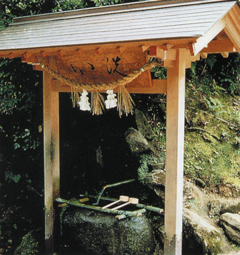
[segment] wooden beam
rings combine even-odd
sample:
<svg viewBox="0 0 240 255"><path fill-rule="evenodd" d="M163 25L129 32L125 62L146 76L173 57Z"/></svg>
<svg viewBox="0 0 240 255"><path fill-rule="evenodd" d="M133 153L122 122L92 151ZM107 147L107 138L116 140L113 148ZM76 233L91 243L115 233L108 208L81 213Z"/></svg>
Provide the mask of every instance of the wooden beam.
<svg viewBox="0 0 240 255"><path fill-rule="evenodd" d="M95 49L100 47L104 50L115 49L119 47L128 48L128 47L132 47L141 48L141 51L148 49L151 46L157 46L155 45L161 46L169 44L169 45L173 45L173 48L188 47L189 43L196 42L196 38L182 38L178 39L174 39L152 40L147 40L131 42L125 42L119 43L119 42L104 44L83 45L69 46L63 46L46 48L28 49L27 48L27 52L30 54L35 54L40 55L40 53L43 53L43 57L47 55L47 56L63 54L63 55L68 54L74 54L74 52L80 48L82 52L83 51L95 50ZM7 58L11 56L11 58L20 57L26 52L26 49L24 50L8 50L0 51L0 57L5 57Z"/></svg>
<svg viewBox="0 0 240 255"><path fill-rule="evenodd" d="M126 87L129 93L136 94L163 94L167 93L167 80L153 79L152 82L152 86L150 87ZM55 92L71 92L71 87L66 85L61 85L59 81L55 79L55 80L52 81L52 90ZM116 93L119 91L116 89L113 91ZM99 91L102 93L106 93L106 91Z"/></svg>
<svg viewBox="0 0 240 255"><path fill-rule="evenodd" d="M45 215L45 234L46 254L53 254L53 250L54 246L53 243L54 217L55 219L53 204L56 198L60 196L60 168L59 137L59 92L53 92L51 88L52 77L48 73L44 72L43 77L43 102L44 124L44 193Z"/></svg>
<svg viewBox="0 0 240 255"><path fill-rule="evenodd" d="M167 80L163 79L153 79L152 82L152 87L144 87L146 88L140 87L126 87L129 93L136 94L166 94L167 92Z"/></svg>
<svg viewBox="0 0 240 255"><path fill-rule="evenodd" d="M184 143L185 97L185 63L186 49L178 49L175 64L173 68L168 68L167 91L167 124L166 132L167 130L166 151L166 171L165 194L165 232L164 251L164 255L182 255L182 221L183 199L183 174L184 152Z"/></svg>
<svg viewBox="0 0 240 255"><path fill-rule="evenodd" d="M208 47L202 49L201 52L201 53L214 54L224 52L230 52L228 53L236 52L236 50L232 42L228 39L224 40L215 40L211 41L208 45Z"/></svg>

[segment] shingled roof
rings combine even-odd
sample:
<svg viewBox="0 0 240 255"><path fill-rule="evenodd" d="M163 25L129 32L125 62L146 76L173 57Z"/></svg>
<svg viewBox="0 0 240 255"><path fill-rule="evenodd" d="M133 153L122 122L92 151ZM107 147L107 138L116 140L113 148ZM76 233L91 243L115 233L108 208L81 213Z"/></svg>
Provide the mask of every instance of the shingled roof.
<svg viewBox="0 0 240 255"><path fill-rule="evenodd" d="M32 49L50 47L56 47L80 45L86 45L101 44L117 42L124 42L150 40L156 40L186 38L200 38L230 11L236 3L236 1L206 1L189 2L175 1L152 1L106 7L91 8L87 9L23 17L15 18L10 26L6 29L0 32L0 51L13 50Z"/></svg>

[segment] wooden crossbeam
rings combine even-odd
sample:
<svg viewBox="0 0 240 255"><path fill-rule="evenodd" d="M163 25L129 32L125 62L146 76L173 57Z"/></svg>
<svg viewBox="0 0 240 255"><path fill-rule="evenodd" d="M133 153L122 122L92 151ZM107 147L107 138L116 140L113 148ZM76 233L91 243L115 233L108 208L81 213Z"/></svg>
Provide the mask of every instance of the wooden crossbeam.
<svg viewBox="0 0 240 255"><path fill-rule="evenodd" d="M163 79L153 79L152 82L152 87L126 87L129 93L136 94L166 94L167 92L167 80ZM71 92L71 87L60 83L59 81L55 79L55 80L52 81L52 90L55 92ZM107 91L100 91L101 93L105 93ZM118 92L117 89L113 92L117 93Z"/></svg>
<svg viewBox="0 0 240 255"><path fill-rule="evenodd" d="M196 38L181 38L179 39L174 39L152 40L147 40L132 42L111 43L105 44L91 45L61 46L57 47L41 48L32 49L16 50L8 50L0 51L0 57L6 58L10 58L21 57L25 53L35 54L40 55L41 52L44 56L59 55L69 55L76 54L77 52L93 50L94 52L98 48L105 50L114 49L119 52L119 48L126 49L130 47L141 48L141 51L145 51L151 46L160 46L163 48L170 44L173 48L177 48L188 47L189 43L196 42Z"/></svg>
<svg viewBox="0 0 240 255"><path fill-rule="evenodd" d="M208 46L202 49L201 52L201 53L214 54L224 52L233 53L231 52L236 52L236 48L235 48L233 43L228 38L224 40L214 40L208 44Z"/></svg>

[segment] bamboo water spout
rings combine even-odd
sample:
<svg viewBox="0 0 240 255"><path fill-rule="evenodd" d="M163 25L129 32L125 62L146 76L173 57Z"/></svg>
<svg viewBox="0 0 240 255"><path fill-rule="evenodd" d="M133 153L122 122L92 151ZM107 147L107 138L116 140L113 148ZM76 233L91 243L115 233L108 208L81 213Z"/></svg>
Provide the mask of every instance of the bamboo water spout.
<svg viewBox="0 0 240 255"><path fill-rule="evenodd" d="M124 181L111 184L108 184L102 188L101 192L100 192L98 197L96 203L93 203L93 205L98 205L101 197L106 188L109 188L117 186L124 184L125 184L135 181L135 179L128 179L130 180L126 180Z"/></svg>

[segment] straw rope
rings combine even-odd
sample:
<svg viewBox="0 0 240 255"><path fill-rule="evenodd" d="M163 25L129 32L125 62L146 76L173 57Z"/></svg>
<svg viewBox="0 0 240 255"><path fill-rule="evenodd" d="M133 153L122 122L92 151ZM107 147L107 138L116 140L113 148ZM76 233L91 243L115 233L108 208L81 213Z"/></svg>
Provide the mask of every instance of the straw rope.
<svg viewBox="0 0 240 255"><path fill-rule="evenodd" d="M40 63L43 69L43 70L47 72L60 81L74 88L82 90L84 89L88 91L89 92L96 91L100 91L104 90L113 89L119 86L124 86L129 83L135 79L144 72L153 68L157 66L160 66L163 61L156 58L151 58L149 62L147 63L142 67L137 70L136 70L129 74L127 76L110 83L98 83L94 84L82 83L78 83L76 80L65 77L51 69L47 66L41 63Z"/></svg>
<svg viewBox="0 0 240 255"><path fill-rule="evenodd" d="M155 58L151 58L148 63L147 63L142 67L134 71L121 79L112 82L106 83L98 83L92 84L84 83L80 83L73 79L67 78L53 70L46 65L45 65L39 60L43 70L47 72L61 82L70 86L71 88L71 97L74 108L80 99L79 93L85 90L92 93L93 98L92 103L92 113L97 115L101 114L104 107L102 103L102 98L98 91L103 91L112 90L118 87L119 88L118 93L118 105L119 115L121 116L124 111L127 114L132 112L133 105L133 101L130 95L125 87L125 85L131 82L144 72L162 64L163 60Z"/></svg>

